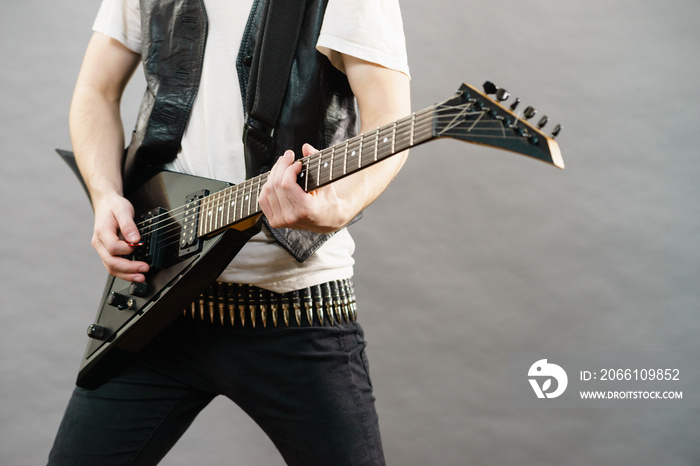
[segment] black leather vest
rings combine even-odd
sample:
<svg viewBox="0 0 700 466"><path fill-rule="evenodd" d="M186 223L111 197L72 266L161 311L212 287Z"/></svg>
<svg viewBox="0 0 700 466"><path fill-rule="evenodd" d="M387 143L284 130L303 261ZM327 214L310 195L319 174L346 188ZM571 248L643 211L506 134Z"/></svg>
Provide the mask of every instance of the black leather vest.
<svg viewBox="0 0 700 466"><path fill-rule="evenodd" d="M142 163L161 164L174 160L179 150L181 141L199 85L207 35L207 16L203 0L140 0L142 28L142 57L147 86L125 162L126 172ZM302 145L307 142L318 148L325 148L355 135L357 131L356 103L345 75L332 66L327 58L315 50L328 0L308 0L304 15L304 22L278 123L268 148L263 151L246 150L249 177L267 171L285 150L292 149L299 158ZM248 80L263 25L266 0L254 0L236 61L244 107L247 101ZM270 229L276 239L300 262L309 257L330 236L290 229Z"/></svg>

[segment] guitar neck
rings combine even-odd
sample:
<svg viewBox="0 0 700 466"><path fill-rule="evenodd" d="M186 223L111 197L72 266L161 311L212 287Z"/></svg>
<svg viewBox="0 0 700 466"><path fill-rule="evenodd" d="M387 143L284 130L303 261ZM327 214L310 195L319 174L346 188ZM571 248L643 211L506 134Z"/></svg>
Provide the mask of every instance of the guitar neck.
<svg viewBox="0 0 700 466"><path fill-rule="evenodd" d="M545 135L542 130L549 117L543 116L535 126L528 121L537 113L533 107L526 107L522 116L514 110L519 106L519 98L507 109L500 104L509 97L507 91L497 92L497 100L492 100L467 84L463 84L454 96L443 102L379 128L362 134L301 159L302 168L296 182L308 193L419 144L438 138L449 137L471 143L484 145L535 158L563 169L564 165L559 147L554 138L561 130L561 125L557 125L550 136ZM220 231L261 212L258 202L259 193L270 175L266 173L198 200L198 236L204 237ZM486 82L484 88L496 89L494 84ZM186 207L186 217L190 215L190 207Z"/></svg>
<svg viewBox="0 0 700 466"><path fill-rule="evenodd" d="M309 192L359 171L405 150L435 138L433 128L434 108L429 108L369 132L363 133L344 142L334 145L301 159L302 169L296 181L305 191ZM268 172L205 197L201 199L198 233L200 237L209 235L231 226L245 219L261 213L258 198L262 187L270 176Z"/></svg>

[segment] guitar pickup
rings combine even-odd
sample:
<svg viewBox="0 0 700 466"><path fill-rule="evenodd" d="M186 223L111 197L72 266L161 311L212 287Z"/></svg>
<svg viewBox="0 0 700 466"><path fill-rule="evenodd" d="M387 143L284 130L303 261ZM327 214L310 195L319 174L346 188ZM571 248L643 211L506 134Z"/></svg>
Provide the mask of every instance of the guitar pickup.
<svg viewBox="0 0 700 466"><path fill-rule="evenodd" d="M179 245L179 256L182 257L199 251L201 246L201 241L199 241L198 230L201 206L201 199L209 194L208 190L203 189L187 196L185 205L183 207L183 215L181 227L181 231Z"/></svg>
<svg viewBox="0 0 700 466"><path fill-rule="evenodd" d="M147 212L140 216L137 220L141 237L141 242L132 255L133 260L146 262L153 268L163 268L165 254L162 244L162 238L167 232L167 228L163 226L169 224L167 210L161 207L158 207Z"/></svg>

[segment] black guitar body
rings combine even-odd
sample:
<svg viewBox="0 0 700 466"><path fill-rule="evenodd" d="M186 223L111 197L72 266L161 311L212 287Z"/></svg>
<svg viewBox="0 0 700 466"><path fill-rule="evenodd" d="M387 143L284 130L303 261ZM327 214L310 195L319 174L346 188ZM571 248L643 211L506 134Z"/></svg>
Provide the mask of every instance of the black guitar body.
<svg viewBox="0 0 700 466"><path fill-rule="evenodd" d="M173 321L202 292L213 282L248 240L259 231L259 223L242 231L230 228L212 237L199 239L185 250L180 245L182 225L179 219L172 215L173 208L184 205L195 194L215 193L232 185L229 183L156 169L142 170L142 176L129 182L125 195L133 204L144 244L136 247L134 258L148 262L151 266L145 287L110 276L107 281L95 322L88 329L89 340L77 379L77 386L90 389L96 388L113 375L163 329ZM68 164L77 172L71 152L59 151ZM154 224L168 226L149 229L149 218L154 218Z"/></svg>

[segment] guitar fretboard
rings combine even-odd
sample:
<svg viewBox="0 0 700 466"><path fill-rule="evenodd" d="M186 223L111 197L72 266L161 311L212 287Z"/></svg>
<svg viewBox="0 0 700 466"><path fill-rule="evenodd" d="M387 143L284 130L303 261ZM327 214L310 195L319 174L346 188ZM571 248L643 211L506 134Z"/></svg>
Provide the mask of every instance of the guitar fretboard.
<svg viewBox="0 0 700 466"><path fill-rule="evenodd" d="M364 133L301 159L302 169L297 179L298 183L307 193L372 165L389 157L433 138L433 109L429 108L369 132ZM200 237L209 235L261 212L258 199L262 187L268 179L268 172L205 197L201 199L198 233Z"/></svg>

